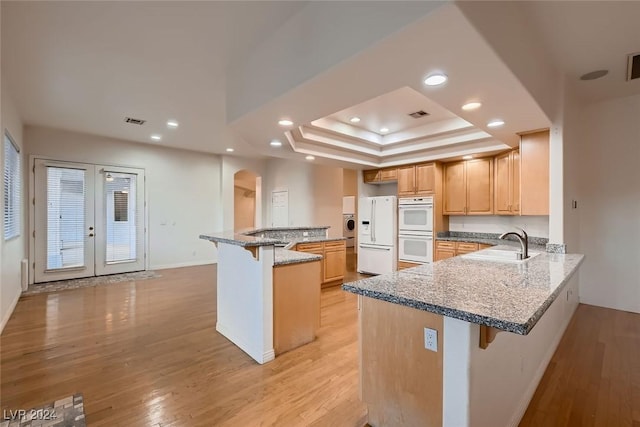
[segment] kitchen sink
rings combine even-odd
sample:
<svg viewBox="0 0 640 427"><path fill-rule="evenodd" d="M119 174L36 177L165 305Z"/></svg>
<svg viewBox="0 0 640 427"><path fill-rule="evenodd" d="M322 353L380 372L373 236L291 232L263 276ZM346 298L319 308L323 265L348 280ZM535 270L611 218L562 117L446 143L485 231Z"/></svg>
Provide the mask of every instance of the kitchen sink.
<svg viewBox="0 0 640 427"><path fill-rule="evenodd" d="M489 249L479 251L461 255L462 258L469 259L491 261L495 262L516 263L524 263L539 255L541 252L529 252L529 258L523 260L518 258L521 252L517 250Z"/></svg>

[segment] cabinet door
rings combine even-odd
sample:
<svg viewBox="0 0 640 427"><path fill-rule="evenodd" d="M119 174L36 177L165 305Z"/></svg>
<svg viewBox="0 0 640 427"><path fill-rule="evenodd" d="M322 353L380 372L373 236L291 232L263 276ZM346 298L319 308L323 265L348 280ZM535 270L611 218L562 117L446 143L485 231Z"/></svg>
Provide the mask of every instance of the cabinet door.
<svg viewBox="0 0 640 427"><path fill-rule="evenodd" d="M513 214L519 214L520 210L520 154L519 150L513 150L512 153L511 166L512 164L512 185L511 210Z"/></svg>
<svg viewBox="0 0 640 427"><path fill-rule="evenodd" d="M380 179L380 171L378 170L366 170L364 171L363 172L363 181L366 183L374 182L378 182Z"/></svg>
<svg viewBox="0 0 640 427"><path fill-rule="evenodd" d="M549 215L549 131L543 131L530 134L522 135L520 145L521 169L521 203L520 210L522 215Z"/></svg>
<svg viewBox="0 0 640 427"><path fill-rule="evenodd" d="M412 166L407 166L399 167L397 171L398 187L398 195L415 195L415 168L412 164Z"/></svg>
<svg viewBox="0 0 640 427"><path fill-rule="evenodd" d="M324 282L329 282L343 279L344 275L345 268L346 262L346 251L343 249L338 249L336 250L325 250L324 263Z"/></svg>
<svg viewBox="0 0 640 427"><path fill-rule="evenodd" d="M415 166L416 188L416 192L420 194L423 193L433 193L435 190L435 164L432 163L428 164L419 165Z"/></svg>
<svg viewBox="0 0 640 427"><path fill-rule="evenodd" d="M466 215L489 215L493 214L493 158L486 158L484 159L471 160L466 162L467 201L466 210Z"/></svg>
<svg viewBox="0 0 640 427"><path fill-rule="evenodd" d="M494 195L495 199L495 213L498 215L507 215L511 213L512 176L513 176L511 168L511 152L506 152L495 157L495 191Z"/></svg>
<svg viewBox="0 0 640 427"><path fill-rule="evenodd" d="M380 169L380 181L383 182L396 181L397 179L397 168L388 168L384 169Z"/></svg>
<svg viewBox="0 0 640 427"><path fill-rule="evenodd" d="M448 215L465 215L466 199L466 190L465 167L465 162L457 162L453 163L445 164L444 169L444 201L443 214Z"/></svg>
<svg viewBox="0 0 640 427"><path fill-rule="evenodd" d="M455 252L453 250L437 249L436 248L435 261L443 260L449 258L451 258L455 256Z"/></svg>

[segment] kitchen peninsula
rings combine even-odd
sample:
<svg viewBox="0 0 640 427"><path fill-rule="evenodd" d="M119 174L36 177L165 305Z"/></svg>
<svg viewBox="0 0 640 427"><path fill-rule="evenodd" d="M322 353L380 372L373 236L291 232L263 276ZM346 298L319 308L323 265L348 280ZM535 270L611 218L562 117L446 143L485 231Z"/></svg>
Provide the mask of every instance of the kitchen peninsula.
<svg viewBox="0 0 640 427"><path fill-rule="evenodd" d="M577 304L577 270L584 257L578 254L538 253L528 260L519 262L500 262L477 259L482 251L392 273L344 284L343 289L358 295L361 399L368 405L369 424L375 427L387 426L430 425L447 427L517 425L552 355ZM513 245L483 250L514 251ZM435 351L426 350L430 345Z"/></svg>
<svg viewBox="0 0 640 427"><path fill-rule="evenodd" d="M345 238L328 238L326 227L266 228L239 233L229 232L202 234L200 238L215 243L218 248L217 283L217 314L216 329L260 364L268 362L278 354L287 351L314 340L316 332L320 325L320 290L328 271L331 281L341 281L344 273ZM312 245L320 247L320 252L311 253L291 250L299 246Z"/></svg>

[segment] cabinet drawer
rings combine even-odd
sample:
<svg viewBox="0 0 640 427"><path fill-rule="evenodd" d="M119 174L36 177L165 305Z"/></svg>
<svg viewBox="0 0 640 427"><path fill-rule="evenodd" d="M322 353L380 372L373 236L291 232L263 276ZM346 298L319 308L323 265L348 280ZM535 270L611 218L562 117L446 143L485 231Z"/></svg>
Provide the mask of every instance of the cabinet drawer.
<svg viewBox="0 0 640 427"><path fill-rule="evenodd" d="M478 249L478 244L476 243L462 242L458 242L457 245L457 250L460 252L468 252L477 251Z"/></svg>
<svg viewBox="0 0 640 427"><path fill-rule="evenodd" d="M455 250L455 242L449 241L445 241L437 240L436 243L436 249Z"/></svg>
<svg viewBox="0 0 640 427"><path fill-rule="evenodd" d="M397 265L399 270L415 267L416 267L422 264L409 262L403 261L398 261L398 263Z"/></svg>
<svg viewBox="0 0 640 427"><path fill-rule="evenodd" d="M329 241L324 243L325 250L326 249L339 249L344 248L346 243L344 240L339 240L341 241Z"/></svg>
<svg viewBox="0 0 640 427"><path fill-rule="evenodd" d="M479 244L478 246L479 250L485 249L493 247L492 245L486 244Z"/></svg>
<svg viewBox="0 0 640 427"><path fill-rule="evenodd" d="M318 250L322 251L323 247L323 243L301 243L297 244L296 249L299 251L314 251Z"/></svg>

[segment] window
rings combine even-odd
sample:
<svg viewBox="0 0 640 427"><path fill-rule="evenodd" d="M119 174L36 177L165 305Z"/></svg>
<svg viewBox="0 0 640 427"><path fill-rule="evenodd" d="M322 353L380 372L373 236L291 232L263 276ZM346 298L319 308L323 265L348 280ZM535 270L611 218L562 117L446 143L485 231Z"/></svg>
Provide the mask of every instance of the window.
<svg viewBox="0 0 640 427"><path fill-rule="evenodd" d="M4 184L3 188L4 206L3 218L4 224L4 239L8 240L19 236L21 227L21 168L19 150L8 134L4 134Z"/></svg>

